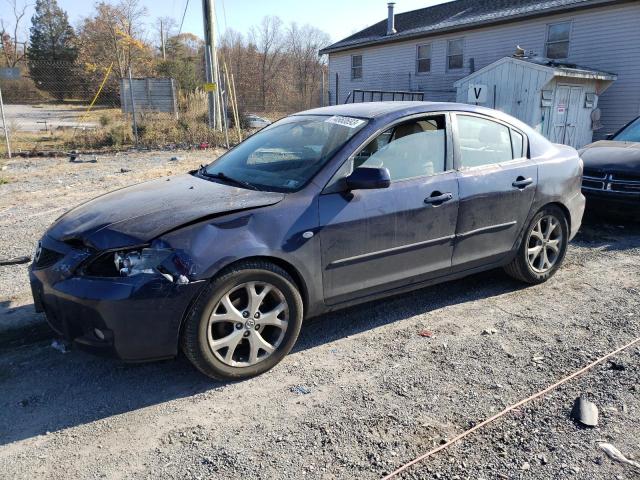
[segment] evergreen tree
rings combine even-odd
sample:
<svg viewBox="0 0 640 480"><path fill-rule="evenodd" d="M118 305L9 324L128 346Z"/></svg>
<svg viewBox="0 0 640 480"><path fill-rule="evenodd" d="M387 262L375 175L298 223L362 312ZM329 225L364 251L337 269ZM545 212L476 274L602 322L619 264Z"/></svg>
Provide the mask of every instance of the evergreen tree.
<svg viewBox="0 0 640 480"><path fill-rule="evenodd" d="M69 23L67 13L59 7L56 0L37 0L30 30L30 44L28 52L28 60L30 73L38 88L48 92L56 98L61 100L70 94L73 89L74 81L75 62L77 57L76 38L74 31Z"/></svg>

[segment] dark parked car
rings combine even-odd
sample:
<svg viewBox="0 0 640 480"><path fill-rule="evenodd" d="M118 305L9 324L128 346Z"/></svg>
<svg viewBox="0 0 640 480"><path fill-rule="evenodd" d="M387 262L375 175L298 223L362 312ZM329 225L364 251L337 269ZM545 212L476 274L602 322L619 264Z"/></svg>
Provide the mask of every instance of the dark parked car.
<svg viewBox="0 0 640 480"><path fill-rule="evenodd" d="M580 150L580 154L584 162L584 171L582 191L586 197L589 210L598 210L625 215L640 215L640 116L626 125L608 140L598 141L587 146Z"/></svg>
<svg viewBox="0 0 640 480"><path fill-rule="evenodd" d="M580 191L583 164L573 148L552 144L523 123L500 112L468 105L421 102L384 102L334 106L307 111L283 119L252 136L209 165L186 174L135 185L101 196L61 216L42 238L30 272L35 304L56 331L84 346L110 348L123 360L136 361L174 357L180 347L197 368L213 378L237 379L259 374L276 365L293 347L304 318L500 266L517 279L533 284L544 282L560 267L569 241L580 227L585 201Z"/></svg>

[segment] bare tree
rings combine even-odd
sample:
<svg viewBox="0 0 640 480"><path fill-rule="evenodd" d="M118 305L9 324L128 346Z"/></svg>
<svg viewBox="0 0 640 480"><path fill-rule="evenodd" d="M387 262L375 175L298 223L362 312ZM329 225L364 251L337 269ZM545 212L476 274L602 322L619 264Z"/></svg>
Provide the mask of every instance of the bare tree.
<svg viewBox="0 0 640 480"><path fill-rule="evenodd" d="M268 94L274 90L275 78L277 72L282 62L283 39L282 26L282 22L279 17L271 16L265 16L262 20L259 26L252 28L251 35L252 41L256 48L259 57L260 65L260 72L259 79L262 108L266 110Z"/></svg>
<svg viewBox="0 0 640 480"><path fill-rule="evenodd" d="M308 25L300 27L293 21L287 31L287 52L290 60L294 75L296 88L300 97L300 103L306 107L310 107L315 94L319 92L318 80L322 74L323 64L318 56L318 51L322 48L330 43L330 38L326 33L312 26Z"/></svg>
<svg viewBox="0 0 640 480"><path fill-rule="evenodd" d="M81 64L108 66L113 60L116 73L121 78L126 77L128 68L135 64L137 74L146 74L151 70L153 59L149 45L144 40L145 31L143 22L147 12L139 0L123 0L116 5L102 2L96 4L94 16L85 18L79 32L80 54Z"/></svg>
<svg viewBox="0 0 640 480"><path fill-rule="evenodd" d="M130 40L139 39L143 37L144 31L143 21L147 15L147 9L142 4L142 0L121 0L118 6L122 13L122 23L121 27L127 35ZM126 42L126 64L127 68L131 68L134 52L140 48L134 40Z"/></svg>
<svg viewBox="0 0 640 480"><path fill-rule="evenodd" d="M26 43L24 43L21 51L19 47L18 35L20 24L23 19L30 4L25 3L19 6L17 0L6 0L6 3L9 4L12 10L13 22L13 37L9 32L4 19L0 19L0 37L2 44L3 54L8 67L14 68L18 63L24 59L26 52Z"/></svg>

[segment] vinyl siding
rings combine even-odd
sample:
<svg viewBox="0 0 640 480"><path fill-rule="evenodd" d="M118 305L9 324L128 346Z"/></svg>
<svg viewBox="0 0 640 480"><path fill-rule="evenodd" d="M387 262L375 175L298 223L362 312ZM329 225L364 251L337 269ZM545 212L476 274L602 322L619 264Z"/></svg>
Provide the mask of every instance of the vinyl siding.
<svg viewBox="0 0 640 480"><path fill-rule="evenodd" d="M616 130L640 113L640 1L624 4L567 13L462 32L333 53L329 55L329 85L332 103L335 103L335 81L338 73L339 96L337 101L342 104L353 89L416 90L425 92L425 99L435 101L455 101L456 94L452 83L469 74L469 60L473 58L477 70L503 57L513 55L516 45L544 56L547 24L572 20L568 62L616 74L619 78L599 99L604 128L595 134L597 138ZM464 37L464 70L447 71L447 40ZM416 75L416 44L431 43L431 73ZM355 81L350 80L350 57L352 53L363 54L363 79Z"/></svg>

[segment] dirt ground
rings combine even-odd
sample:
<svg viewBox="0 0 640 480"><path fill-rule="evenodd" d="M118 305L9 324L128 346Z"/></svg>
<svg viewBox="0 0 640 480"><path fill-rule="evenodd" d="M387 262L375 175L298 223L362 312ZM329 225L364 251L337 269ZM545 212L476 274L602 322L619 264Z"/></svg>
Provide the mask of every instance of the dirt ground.
<svg viewBox="0 0 640 480"><path fill-rule="evenodd" d="M570 247L563 268L547 284L526 288L497 270L324 316L306 323L294 351L276 368L260 377L237 383L215 383L203 377L184 359L132 366L75 350L65 354L51 347L52 335L41 316L34 312L28 288L27 265L0 266L0 479L65 478L375 479L612 350L640 336L640 224L589 218ZM625 479L640 478L640 469L609 459L597 445L610 442L629 458L640 462L640 343L545 396L505 416L444 451L408 470L401 478L422 479ZM95 163L69 163L67 159L21 159L8 163L0 176L10 183L0 184L0 258L31 254L38 239L53 220L75 204L109 190L145 179L185 171L213 158L212 152L154 152L98 157ZM584 395L600 408L600 426L591 429L578 426L568 416L577 396ZM424 328L433 333L429 338L418 335Z"/></svg>

